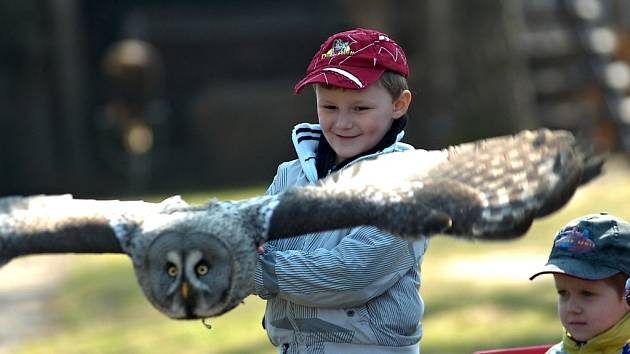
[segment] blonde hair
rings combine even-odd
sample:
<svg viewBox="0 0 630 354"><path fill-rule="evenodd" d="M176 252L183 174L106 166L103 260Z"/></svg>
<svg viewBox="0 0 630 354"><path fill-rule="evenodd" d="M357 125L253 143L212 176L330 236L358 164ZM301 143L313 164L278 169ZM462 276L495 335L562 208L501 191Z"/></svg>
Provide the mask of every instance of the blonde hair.
<svg viewBox="0 0 630 354"><path fill-rule="evenodd" d="M397 99L402 93L404 91L409 89L407 81L405 77L397 73L390 71L385 71L381 76L377 82L384 88L386 89L393 99Z"/></svg>

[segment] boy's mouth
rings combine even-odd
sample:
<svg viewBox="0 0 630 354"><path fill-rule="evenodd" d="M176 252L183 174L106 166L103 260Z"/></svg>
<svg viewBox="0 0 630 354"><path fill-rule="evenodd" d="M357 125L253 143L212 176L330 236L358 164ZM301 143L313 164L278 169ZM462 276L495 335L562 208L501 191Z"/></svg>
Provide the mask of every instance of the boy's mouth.
<svg viewBox="0 0 630 354"><path fill-rule="evenodd" d="M586 326L587 324L587 322L583 321L572 321L568 323L571 326L577 326L575 327Z"/></svg>
<svg viewBox="0 0 630 354"><path fill-rule="evenodd" d="M343 139L352 139L357 137L359 135L347 136L341 135L337 135L338 138Z"/></svg>

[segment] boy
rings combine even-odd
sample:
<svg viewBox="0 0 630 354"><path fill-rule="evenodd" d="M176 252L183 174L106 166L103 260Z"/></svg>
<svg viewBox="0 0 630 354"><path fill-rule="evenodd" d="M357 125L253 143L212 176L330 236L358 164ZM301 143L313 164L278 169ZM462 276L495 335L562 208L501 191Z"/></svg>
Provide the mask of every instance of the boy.
<svg viewBox="0 0 630 354"><path fill-rule="evenodd" d="M426 240L409 243L373 227L368 226L308 235L269 242L261 249L256 274L256 293L268 302L263 324L273 345L282 353L413 353L417 354L422 333L420 322L423 312L423 303L418 293L420 281L419 266L427 245ZM301 123L293 129L292 138L299 159L280 164L278 171L267 193L275 194L291 186L310 184L334 171L373 155L405 150L413 148L401 142L411 95L406 81L409 71L403 49L384 33L367 29L356 29L333 35L324 42L308 66L306 77L295 85L296 95L307 85L312 85L315 92L319 124Z"/></svg>
<svg viewBox="0 0 630 354"><path fill-rule="evenodd" d="M583 216L568 223L556 236L547 264L529 279L533 279L542 274L553 274L558 295L558 313L564 328L563 340L549 350L547 354L566 353L583 353L616 354L627 353L628 347L624 346L630 338L630 306L625 300L624 289L630 273L630 225L620 218L604 213Z"/></svg>

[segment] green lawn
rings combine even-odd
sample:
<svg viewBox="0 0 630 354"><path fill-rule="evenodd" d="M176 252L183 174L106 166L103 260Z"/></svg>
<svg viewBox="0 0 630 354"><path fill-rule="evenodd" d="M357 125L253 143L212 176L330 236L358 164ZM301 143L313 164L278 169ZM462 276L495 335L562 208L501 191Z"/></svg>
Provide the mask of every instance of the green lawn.
<svg viewBox="0 0 630 354"><path fill-rule="evenodd" d="M422 268L423 280L421 291L426 304L424 323L425 336L421 343L423 354L449 354L470 353L474 350L556 342L562 333L555 312L555 295L550 277L541 277L532 282L527 279L534 267L545 263L553 233L570 219L591 212L606 211L630 220L630 174L624 160L613 159L608 166L606 175L579 191L568 206L551 216L536 222L526 237L514 241L491 243L471 243L439 237L432 240ZM50 305L50 312L57 325L55 332L27 345L20 353L235 353L270 354L275 353L260 325L265 302L253 297L248 298L245 304L219 318L210 320L212 329L208 330L200 321L185 322L170 320L153 309L143 297L135 281L129 260L123 256L73 256L71 273ZM188 202L199 203L212 197L223 199L238 199L263 192L255 189L183 196Z"/></svg>

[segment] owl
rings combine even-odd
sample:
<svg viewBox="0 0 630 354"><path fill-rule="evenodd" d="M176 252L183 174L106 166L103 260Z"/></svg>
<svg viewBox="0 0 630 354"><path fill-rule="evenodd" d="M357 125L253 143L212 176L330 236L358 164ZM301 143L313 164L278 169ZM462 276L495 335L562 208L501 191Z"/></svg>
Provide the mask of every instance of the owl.
<svg viewBox="0 0 630 354"><path fill-rule="evenodd" d="M467 143L435 151L417 150L387 154L360 161L319 181L316 185L291 188L279 194L234 201L211 201L204 205L189 205L179 197L172 197L159 203L73 199L70 195L13 197L0 198L0 265L22 255L49 253L124 253L130 257L139 285L147 299L158 311L173 319L196 319L222 315L241 303L244 298L253 293L257 248L266 241L320 231L364 225L373 225L407 240L443 235L472 240L505 240L523 235L535 219L553 212L567 203L579 185L600 174L604 158L583 149L569 132L542 129Z"/></svg>

